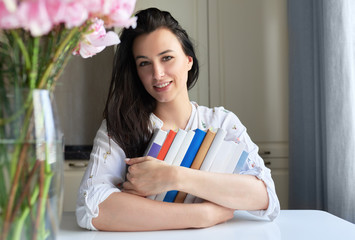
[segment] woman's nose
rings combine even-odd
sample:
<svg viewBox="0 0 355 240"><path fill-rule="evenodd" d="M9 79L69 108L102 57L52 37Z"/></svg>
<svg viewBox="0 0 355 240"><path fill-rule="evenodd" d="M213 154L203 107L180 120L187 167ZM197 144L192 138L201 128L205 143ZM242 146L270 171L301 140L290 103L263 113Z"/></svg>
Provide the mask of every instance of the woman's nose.
<svg viewBox="0 0 355 240"><path fill-rule="evenodd" d="M153 65L153 77L158 80L159 80L165 75L163 66L161 64L157 63Z"/></svg>

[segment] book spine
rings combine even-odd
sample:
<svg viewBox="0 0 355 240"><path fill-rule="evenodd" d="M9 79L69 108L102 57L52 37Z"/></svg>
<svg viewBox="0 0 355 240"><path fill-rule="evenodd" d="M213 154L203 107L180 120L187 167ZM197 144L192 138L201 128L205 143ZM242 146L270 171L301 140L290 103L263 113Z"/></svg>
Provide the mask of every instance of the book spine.
<svg viewBox="0 0 355 240"><path fill-rule="evenodd" d="M206 134L206 132L200 129L196 129L194 137L180 165L180 166L190 168L191 165L201 145ZM173 202L178 192L179 191L174 190L167 192L167 193L164 199L164 202Z"/></svg>
<svg viewBox="0 0 355 240"><path fill-rule="evenodd" d="M193 169L199 170L209 149L216 134L216 133L209 129L208 129L201 145L192 163L190 168ZM176 197L174 201L174 202L178 203L182 203L184 202L186 197L188 194L184 192L179 192Z"/></svg>
<svg viewBox="0 0 355 240"><path fill-rule="evenodd" d="M161 148L158 155L157 154L157 159L161 160L165 160L164 159L173 141L176 134L176 132L172 130L170 130L165 139L164 143Z"/></svg>
<svg viewBox="0 0 355 240"><path fill-rule="evenodd" d="M172 164L173 161L176 156L181 145L187 133L188 132L182 129L179 129L168 151L164 159L164 161L168 164Z"/></svg>
<svg viewBox="0 0 355 240"><path fill-rule="evenodd" d="M206 132L200 129L196 129L195 131L195 135L180 165L180 166L190 168L191 165L201 145L206 134Z"/></svg>
<svg viewBox="0 0 355 240"><path fill-rule="evenodd" d="M209 170L216 155L227 133L224 129L220 128L217 131L212 143L208 151L202 164L200 168L200 170L205 171L209 171Z"/></svg>
<svg viewBox="0 0 355 240"><path fill-rule="evenodd" d="M191 169L195 169L199 170L204 160L211 145L216 134L216 133L209 129L206 133L205 137L191 165Z"/></svg>
<svg viewBox="0 0 355 240"><path fill-rule="evenodd" d="M167 132L164 131L160 129L156 129L149 144L147 149L146 150L144 155L147 156L151 156L156 158L164 142L167 135Z"/></svg>
<svg viewBox="0 0 355 240"><path fill-rule="evenodd" d="M195 133L193 130L189 130L186 135L182 142L182 143L176 155L176 156L172 162L171 165L176 166L180 166L184 156L186 153L192 140L194 137ZM158 194L155 199L155 200L159 201L163 201L165 199L167 192L163 192L163 193Z"/></svg>
<svg viewBox="0 0 355 240"><path fill-rule="evenodd" d="M167 132L157 128L158 129L155 129L151 140L145 152L144 156L146 156L157 157L164 142L167 135ZM146 197L152 200L156 199L155 198L155 195L151 195Z"/></svg>
<svg viewBox="0 0 355 240"><path fill-rule="evenodd" d="M172 163L173 166L180 166L183 159L188 149L191 142L194 137L195 133L193 130L189 130L186 135L186 136L183 141L181 145L175 158Z"/></svg>

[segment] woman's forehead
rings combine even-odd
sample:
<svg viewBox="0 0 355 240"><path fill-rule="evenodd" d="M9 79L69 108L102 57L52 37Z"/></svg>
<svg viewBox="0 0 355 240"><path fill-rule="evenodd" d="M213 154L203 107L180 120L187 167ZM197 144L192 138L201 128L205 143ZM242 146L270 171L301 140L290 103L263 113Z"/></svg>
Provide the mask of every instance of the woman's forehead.
<svg viewBox="0 0 355 240"><path fill-rule="evenodd" d="M182 48L180 42L176 36L169 30L164 28L160 28L150 33L141 35L134 40L133 47L133 51L134 55L143 55L145 56L158 54L169 49L175 51L182 51Z"/></svg>

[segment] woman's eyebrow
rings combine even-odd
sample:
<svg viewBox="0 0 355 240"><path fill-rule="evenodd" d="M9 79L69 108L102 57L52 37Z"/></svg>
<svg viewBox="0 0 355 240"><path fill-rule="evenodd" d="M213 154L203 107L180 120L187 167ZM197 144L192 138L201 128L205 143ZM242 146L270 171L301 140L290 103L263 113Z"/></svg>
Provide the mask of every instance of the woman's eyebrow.
<svg viewBox="0 0 355 240"><path fill-rule="evenodd" d="M158 54L157 56L160 56L165 54L169 52L173 52L173 50L169 49L167 50L166 50ZM144 59L148 59L148 57L147 56L139 55L134 58L137 60L143 58Z"/></svg>

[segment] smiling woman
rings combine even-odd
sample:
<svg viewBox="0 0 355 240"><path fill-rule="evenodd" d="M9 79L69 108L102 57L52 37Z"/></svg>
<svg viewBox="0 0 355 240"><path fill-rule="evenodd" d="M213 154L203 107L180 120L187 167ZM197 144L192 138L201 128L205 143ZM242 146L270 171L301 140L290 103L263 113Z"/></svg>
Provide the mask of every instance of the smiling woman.
<svg viewBox="0 0 355 240"><path fill-rule="evenodd" d="M191 112L191 107L189 103L187 91L187 74L193 65L193 61L192 57L186 55L183 50L179 41L172 32L165 28L161 28L149 34L142 35L136 38L133 45L133 54L136 60L137 69L138 75L148 93L156 99L158 105L162 104L169 108L173 105L185 104L182 108L189 109L188 114ZM183 129L186 126L176 126ZM148 48L145 46L151 46Z"/></svg>
<svg viewBox="0 0 355 240"><path fill-rule="evenodd" d="M79 226L94 230L131 231L194 228L208 227L231 219L235 209L247 210L254 215L267 216L272 220L278 215L280 208L270 170L265 167L263 161L258 154L258 148L251 140L241 122L235 114L221 107L207 108L189 100L188 91L196 82L199 71L198 61L192 44L186 32L169 13L155 8L151 8L138 12L137 28L124 30L121 36L121 44L116 52L111 83L104 113L105 118L96 136L89 164L80 187L76 213ZM187 131L196 129L221 128L226 131L225 141L243 142L246 146L249 156L241 174L228 174L208 172L170 165L151 157L142 157L155 128L166 130L179 128ZM204 202L191 204L171 203L150 200L146 197L171 190L182 191L204 199ZM126 172L126 164L130 165Z"/></svg>

